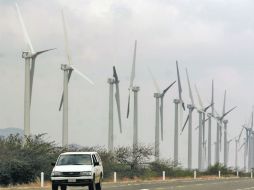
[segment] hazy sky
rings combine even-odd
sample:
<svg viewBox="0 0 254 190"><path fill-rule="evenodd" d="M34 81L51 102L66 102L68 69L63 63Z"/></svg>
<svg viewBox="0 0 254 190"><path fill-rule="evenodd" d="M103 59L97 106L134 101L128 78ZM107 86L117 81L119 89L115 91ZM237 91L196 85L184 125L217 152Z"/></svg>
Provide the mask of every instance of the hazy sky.
<svg viewBox="0 0 254 190"><path fill-rule="evenodd" d="M107 146L108 118L108 89L107 78L112 76L112 66L116 65L120 81L122 117L124 134L119 133L118 122L115 118L115 145L132 145L132 109L131 116L127 121L126 115L128 88L133 53L134 39L138 40L135 84L140 86L139 100L139 138L140 142L154 145L154 114L155 102L153 96L155 89L145 66L149 66L162 89L176 79L175 61L178 60L182 79L184 101L189 104L185 68L188 67L192 84L196 83L200 90L201 95L205 104L209 103L211 96L211 79L215 80L215 105L218 112L222 113L222 104L224 89L228 91L227 109L237 105L237 110L227 117L229 121L229 139L237 135L240 131L241 126L249 117L252 108L254 91L252 87L254 67L253 63L254 33L254 17L253 12L254 4L252 0L153 0L23 0L18 0L26 25L34 47L36 51L52 48L58 49L42 55L37 58L31 110L31 130L33 134L48 132L48 139L61 143L62 113L58 109L63 83L63 73L60 69L61 64L67 63L64 48L63 33L61 19L61 8L65 13L73 64L92 79L97 85L92 86L73 72L69 86L69 142L88 146L97 145ZM21 57L21 51L27 49L15 8L15 0L0 0L0 68L1 72L0 81L1 96L0 101L1 128L12 127L23 128L24 76L24 61ZM165 138L161 145L161 158L173 158L173 140L174 108L173 99L177 97L177 86L173 87L165 97L165 118L164 122ZM180 160L185 166L187 162L187 129L180 137ZM197 167L197 129L193 136L194 150L194 166ZM234 165L234 143L230 143L230 165ZM198 114L194 114L194 126L197 125ZM213 122L213 143L215 140L215 122Z"/></svg>

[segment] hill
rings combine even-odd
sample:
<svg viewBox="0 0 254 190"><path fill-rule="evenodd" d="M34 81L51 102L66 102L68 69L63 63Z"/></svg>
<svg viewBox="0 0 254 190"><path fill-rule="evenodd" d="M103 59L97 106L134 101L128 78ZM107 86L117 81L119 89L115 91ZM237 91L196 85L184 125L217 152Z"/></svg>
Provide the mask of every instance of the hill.
<svg viewBox="0 0 254 190"><path fill-rule="evenodd" d="M23 135L23 130L18 128L3 128L5 129L0 129L0 137L6 137L10 135L11 134L15 134L13 135L18 134Z"/></svg>

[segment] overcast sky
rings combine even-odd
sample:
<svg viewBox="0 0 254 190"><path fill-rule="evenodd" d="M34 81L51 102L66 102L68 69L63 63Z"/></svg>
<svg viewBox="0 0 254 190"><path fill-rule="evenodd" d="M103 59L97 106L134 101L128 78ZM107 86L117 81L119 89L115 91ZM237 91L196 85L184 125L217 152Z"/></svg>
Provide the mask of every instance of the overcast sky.
<svg viewBox="0 0 254 190"><path fill-rule="evenodd" d="M116 66L120 80L121 103L124 134L119 133L118 123L115 117L115 145L132 145L132 109L130 119L126 119L127 100L129 80L133 53L134 40L138 39L135 85L140 85L139 102L139 142L154 145L155 102L153 96L155 89L145 66L150 67L162 90L176 79L175 60L179 61L180 70L183 88L183 98L186 103L190 103L185 72L188 67L192 84L197 84L204 103L210 102L211 94L211 79L215 82L215 101L216 110L221 114L224 89L228 94L226 110L235 105L239 107L227 117L229 121L229 139L239 134L242 124L249 118L253 102L254 89L252 85L254 81L253 49L254 45L254 17L253 12L254 4L252 0L152 0L24 0L18 0L19 5L35 50L38 51L50 48L57 48L57 50L38 56L36 66L31 111L31 130L33 134L44 133L48 134L47 138L61 144L62 113L58 109L63 83L63 73L59 67L67 62L64 49L64 40L61 19L61 8L65 12L70 46L73 64L92 79L96 85L92 86L73 72L69 85L69 142L88 146L99 145L107 147L108 117L108 89L107 78L112 76L112 65ZM0 0L0 68L1 72L0 81L1 96L0 101L1 128L12 127L23 128L24 76L24 61L21 56L22 51L27 49L15 8L15 0ZM161 157L167 159L173 157L174 98L178 98L176 84L165 97L165 138L161 145ZM180 160L186 167L187 159L187 129L180 137ZM193 133L194 153L194 167L197 167L197 130ZM230 165L234 165L234 143L230 144ZM216 123L213 121L213 143L215 140L215 131ZM194 114L194 126L197 125L198 114Z"/></svg>

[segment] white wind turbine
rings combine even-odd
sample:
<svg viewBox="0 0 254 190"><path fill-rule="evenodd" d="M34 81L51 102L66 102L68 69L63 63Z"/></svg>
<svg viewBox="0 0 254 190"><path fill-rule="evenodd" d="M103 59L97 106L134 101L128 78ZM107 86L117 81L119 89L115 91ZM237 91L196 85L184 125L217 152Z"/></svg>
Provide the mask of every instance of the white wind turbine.
<svg viewBox="0 0 254 190"><path fill-rule="evenodd" d="M121 117L120 100L119 81L115 66L113 66L113 78L109 78L108 80L109 86L109 121L108 138L108 151L114 152L114 132L113 123L114 125L113 118L114 113L113 108L113 94L114 90L113 86L115 85L116 89L115 96L116 103L117 105L118 119L119 123L120 133L122 133L122 126Z"/></svg>
<svg viewBox="0 0 254 190"><path fill-rule="evenodd" d="M212 143L212 118L214 118L214 82L212 79L212 88L211 103L211 112L212 113L208 114L208 167L211 166L212 148L211 149Z"/></svg>
<svg viewBox="0 0 254 190"><path fill-rule="evenodd" d="M178 130L179 126L179 122L178 113L180 114L180 126L182 126L183 112L185 110L185 106L182 97L182 87L181 85L180 74L177 60L176 62L177 75L178 93L178 99L174 99L175 109L175 118L174 135L174 165L177 166L179 162L178 159L178 141L179 134ZM180 108L179 106L180 103Z"/></svg>
<svg viewBox="0 0 254 190"><path fill-rule="evenodd" d="M132 67L131 72L129 90L128 100L127 111L127 118L129 117L130 107L130 94L132 90L134 94L134 103L133 101L134 106L134 110L133 116L134 114L133 121L133 150L135 150L137 148L138 144L138 93L140 89L140 87L138 86L133 86L133 84L135 77L135 73L136 59L137 41L138 40L135 40L134 51Z"/></svg>
<svg viewBox="0 0 254 190"><path fill-rule="evenodd" d="M235 138L235 169L237 172L239 168L238 167L238 150L239 152L238 148L239 142L244 128L242 128L242 129L238 137L239 138Z"/></svg>
<svg viewBox="0 0 254 190"><path fill-rule="evenodd" d="M191 170L192 168L192 114L194 109L196 108L195 105L192 91L189 76L188 71L186 68L186 73L188 86L189 92L189 97L191 101L191 104L188 104L187 107L189 109L189 113L183 127L181 131L181 133L183 132L188 122L188 169Z"/></svg>
<svg viewBox="0 0 254 190"><path fill-rule="evenodd" d="M148 67L148 70L153 80L154 85L157 92L155 93L154 94L156 104L155 117L155 159L158 160L159 160L160 150L160 145L159 133L160 131L159 126L161 123L161 139L163 142L163 124L164 106L164 97L165 95L168 91L175 83L177 81L175 81L169 85L166 89L164 89L162 93L159 86L150 69Z"/></svg>
<svg viewBox="0 0 254 190"><path fill-rule="evenodd" d="M215 163L219 163L220 161L220 155L222 135L222 129L224 123L224 159L226 154L225 152L227 149L227 128L228 120L224 120L225 116L226 116L236 108L236 106L230 109L229 111L225 112L226 98L226 90L224 94L223 109L221 117L215 109L214 109L216 116L215 116L217 121L217 125L216 142L216 148L215 157L216 155ZM224 164L225 162L227 160L224 160Z"/></svg>
<svg viewBox="0 0 254 190"><path fill-rule="evenodd" d="M197 109L197 110L199 114L199 131L198 148L198 168L199 170L203 170L204 169L204 165L205 161L204 159L206 154L207 153L203 151L206 150L205 145L206 147L205 138L205 126L207 111L212 105L213 104L211 104L206 107L203 106L203 103L200 94L196 85L195 84L195 88L197 95L200 108Z"/></svg>
<svg viewBox="0 0 254 190"><path fill-rule="evenodd" d="M207 143L204 138L205 136L205 132L204 125L206 120L205 118L206 114L207 116L211 116L205 112L212 106L213 106L213 99L212 102L209 106L203 108L203 104L198 90L195 84L195 88L200 106L199 108L195 105L191 86L188 71L186 68L187 83L188 81L189 96L192 104L188 104L187 107L189 109L189 113L183 126L182 131L183 133L188 121L188 169L192 169L192 113L195 108L199 114L199 127L198 125L199 133L198 158L198 162L199 170L203 169L204 163L204 159L202 158L206 158L206 145ZM204 154L203 152L204 149Z"/></svg>
<svg viewBox="0 0 254 190"><path fill-rule="evenodd" d="M22 56L25 60L25 86L24 105L24 135L29 137L30 133L30 115L31 103L32 95L33 81L35 66L35 61L38 55L39 55L48 51L52 50L54 49L49 49L37 52L35 51L33 47L29 36L20 10L18 5L16 2L16 8L19 20L22 27L23 32L25 40L26 43L29 49L28 51L24 51L22 52Z"/></svg>
<svg viewBox="0 0 254 190"><path fill-rule="evenodd" d="M61 67L64 73L63 88L63 92L60 103L59 112L61 109L63 105L63 120L62 139L62 145L65 147L69 146L68 145L68 84L71 77L71 75L73 71L89 82L90 84L94 85L93 81L89 79L86 75L80 72L77 68L73 66L71 59L71 57L68 42L67 31L65 23L64 14L62 10L62 18L64 34L65 45L66 55L68 60L68 64L62 64Z"/></svg>

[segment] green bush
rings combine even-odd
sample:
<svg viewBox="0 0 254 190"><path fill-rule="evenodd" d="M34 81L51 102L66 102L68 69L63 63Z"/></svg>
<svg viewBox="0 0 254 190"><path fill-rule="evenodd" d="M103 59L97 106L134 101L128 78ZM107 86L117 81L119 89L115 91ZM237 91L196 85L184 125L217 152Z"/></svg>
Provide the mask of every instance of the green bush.
<svg viewBox="0 0 254 190"><path fill-rule="evenodd" d="M40 172L43 171L45 174L45 180L49 179L52 168L50 165L51 162L55 161L57 157L62 150L57 148L53 142L45 142L43 139L44 134L33 137L27 137L24 141L22 136L16 135L11 135L4 139L0 139L0 174L0 185L19 184L33 182L40 176Z"/></svg>

